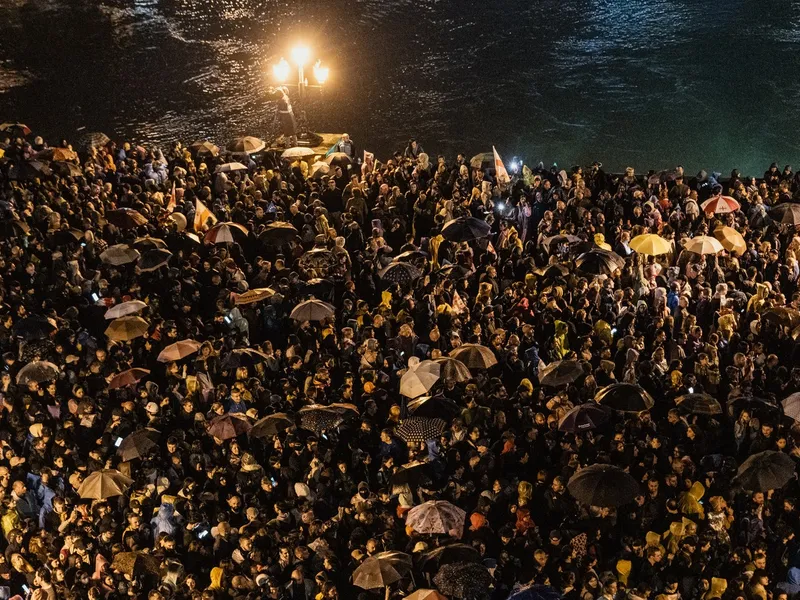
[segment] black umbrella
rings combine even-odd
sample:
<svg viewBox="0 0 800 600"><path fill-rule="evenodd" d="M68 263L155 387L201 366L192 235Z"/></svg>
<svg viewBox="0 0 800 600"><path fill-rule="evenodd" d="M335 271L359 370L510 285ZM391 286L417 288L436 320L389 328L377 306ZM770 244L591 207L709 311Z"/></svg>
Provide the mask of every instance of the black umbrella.
<svg viewBox="0 0 800 600"><path fill-rule="evenodd" d="M786 202L773 207L767 215L775 221L785 224L794 225L800 224L800 203Z"/></svg>
<svg viewBox="0 0 800 600"><path fill-rule="evenodd" d="M323 431L332 429L341 425L344 421L344 416L338 411L329 407L320 405L311 405L301 408L298 412L300 419L300 427L318 434L322 433Z"/></svg>
<svg viewBox="0 0 800 600"><path fill-rule="evenodd" d="M580 255L576 260L576 267L581 271L588 274L599 275L611 275L618 269L624 266L624 261L618 254L600 249L593 249Z"/></svg>
<svg viewBox="0 0 800 600"><path fill-rule="evenodd" d="M393 262L410 262L414 263L427 261L428 254L422 251L418 250L408 250L394 257Z"/></svg>
<svg viewBox="0 0 800 600"><path fill-rule="evenodd" d="M690 413L701 415L713 415L722 414L722 408L719 402L713 397L707 394L701 393L692 393L683 395L675 399L676 404Z"/></svg>
<svg viewBox="0 0 800 600"><path fill-rule="evenodd" d="M446 223L441 231L441 235L447 240L457 242L472 241L489 236L491 231L491 226L485 221L472 217L460 217Z"/></svg>
<svg viewBox="0 0 800 600"><path fill-rule="evenodd" d="M605 464L594 464L576 472L569 480L567 487L570 494L583 504L602 507L617 507L631 502L640 492L640 486L634 478L617 466Z"/></svg>
<svg viewBox="0 0 800 600"><path fill-rule="evenodd" d="M482 564L461 562L443 565L434 578L434 582L440 592L450 598L469 600L481 600L488 599L491 595L490 587L493 581L489 572Z"/></svg>
<svg viewBox="0 0 800 600"><path fill-rule="evenodd" d="M267 355L259 351L249 348L239 348L233 350L227 354L221 362L220 365L223 370L233 370L242 367L253 367L270 359Z"/></svg>
<svg viewBox="0 0 800 600"><path fill-rule="evenodd" d="M249 433L250 438L270 438L278 434L294 424L293 419L285 413L275 413L261 419L255 423Z"/></svg>
<svg viewBox="0 0 800 600"><path fill-rule="evenodd" d="M651 409L654 405L654 400L647 391L637 385L625 383L616 383L605 387L598 391L595 396L595 401L600 404L618 411L625 412L639 412Z"/></svg>
<svg viewBox="0 0 800 600"><path fill-rule="evenodd" d="M768 415L773 415L782 412L782 406L770 400L751 396L740 396L728 400L727 409L729 416L734 417L743 410L747 409L753 413Z"/></svg>
<svg viewBox="0 0 800 600"><path fill-rule="evenodd" d="M57 231L53 235L53 239L58 246L63 245L69 245L74 244L81 240L84 236L84 232L77 229L62 229Z"/></svg>
<svg viewBox="0 0 800 600"><path fill-rule="evenodd" d="M554 278L563 277L569 274L570 270L568 266L560 263L552 263L544 267L536 269L534 272L539 275L546 278Z"/></svg>
<svg viewBox="0 0 800 600"><path fill-rule="evenodd" d="M9 238L22 237L27 236L30 232L30 227L23 221L16 219L5 220L2 226L3 238Z"/></svg>
<svg viewBox="0 0 800 600"><path fill-rule="evenodd" d="M314 278L304 282L304 291L305 293L314 295L318 297L322 297L327 298L334 289L334 282L328 279L320 278Z"/></svg>
<svg viewBox="0 0 800 600"><path fill-rule="evenodd" d="M383 282L402 284L400 285L410 284L421 276L422 272L411 263L401 262L391 263L378 273Z"/></svg>
<svg viewBox="0 0 800 600"><path fill-rule="evenodd" d="M441 396L421 396L407 403L407 411L417 417L423 417L436 418L445 416L451 418L461 412L461 407L452 400Z"/></svg>
<svg viewBox="0 0 800 600"><path fill-rule="evenodd" d="M461 279L469 277L471 275L471 271L460 265L449 263L444 265L436 271L436 273L446 278L453 279Z"/></svg>
<svg viewBox="0 0 800 600"><path fill-rule="evenodd" d="M57 329L48 319L40 315L31 315L15 323L12 329L14 335L27 341L40 339L49 337L50 334Z"/></svg>
<svg viewBox="0 0 800 600"><path fill-rule="evenodd" d="M152 249L142 253L138 260L137 265L142 272L151 272L168 265L170 258L172 257L172 253L167 250L161 249Z"/></svg>
<svg viewBox="0 0 800 600"><path fill-rule="evenodd" d="M87 149L94 148L98 148L106 145L111 141L109 137L103 133L99 132L91 132L81 136L76 143L78 147Z"/></svg>
<svg viewBox="0 0 800 600"><path fill-rule="evenodd" d="M414 486L418 485L421 481L426 481L430 479L429 471L430 463L418 461L405 464L394 471L390 478L390 485L395 486L405 485Z"/></svg>
<svg viewBox="0 0 800 600"><path fill-rule="evenodd" d="M50 164L52 170L62 177L80 177L84 175L82 169L75 163L63 161L55 161Z"/></svg>
<svg viewBox="0 0 800 600"><path fill-rule="evenodd" d="M542 242L542 245L549 250L554 246L563 245L568 245L580 242L582 240L578 236L572 235L568 235L561 234L545 238Z"/></svg>
<svg viewBox="0 0 800 600"><path fill-rule="evenodd" d="M21 180L30 180L51 175L52 171L48 165L40 161L33 160L19 163L16 170L16 179Z"/></svg>
<svg viewBox="0 0 800 600"><path fill-rule="evenodd" d="M563 360L551 364L539 371L538 375L540 384L545 386L558 387L573 383L582 377L586 374L582 363L577 360Z"/></svg>
<svg viewBox="0 0 800 600"><path fill-rule="evenodd" d="M298 236L298 232L296 228L289 223L283 222L275 222L266 226L263 232L259 235L259 239L264 243L269 245L280 246L293 240Z"/></svg>
<svg viewBox="0 0 800 600"><path fill-rule="evenodd" d="M550 586L544 585L534 585L532 586L524 587L510 596L507 600L561 600L561 595L557 590Z"/></svg>
<svg viewBox="0 0 800 600"><path fill-rule="evenodd" d="M766 492L775 489L780 489L794 477L795 471L795 461L788 455L782 452L766 450L750 456L741 464L733 481L746 490Z"/></svg>
<svg viewBox="0 0 800 600"><path fill-rule="evenodd" d="M594 429L608 420L609 416L609 410L595 403L587 403L576 406L563 416L558 425L559 431L573 433Z"/></svg>
<svg viewBox="0 0 800 600"><path fill-rule="evenodd" d="M121 209L112 210L105 213L105 217L108 222L122 229L135 228L147 223L149 220L136 210L128 208L119 208Z"/></svg>
<svg viewBox="0 0 800 600"><path fill-rule="evenodd" d="M438 547L420 556L418 566L422 571L431 572L437 571L443 566L447 564L458 563L481 563L481 555L473 546L462 543L454 543Z"/></svg>
<svg viewBox="0 0 800 600"><path fill-rule="evenodd" d="M117 450L117 453L124 461L128 461L145 457L153 450L158 447L158 441L161 433L157 430L152 428L144 428L133 432L124 438Z"/></svg>
<svg viewBox="0 0 800 600"><path fill-rule="evenodd" d="M444 420L437 418L415 417L409 417L404 419L396 431L396 435L401 439L407 443L417 443L435 439L444 431L447 425Z"/></svg>

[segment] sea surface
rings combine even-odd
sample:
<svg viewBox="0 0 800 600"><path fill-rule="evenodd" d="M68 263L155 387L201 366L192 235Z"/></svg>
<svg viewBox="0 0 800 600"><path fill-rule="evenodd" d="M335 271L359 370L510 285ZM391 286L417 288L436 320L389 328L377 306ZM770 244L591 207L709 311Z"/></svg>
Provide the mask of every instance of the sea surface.
<svg viewBox="0 0 800 600"><path fill-rule="evenodd" d="M268 137L275 129L274 104L269 97L273 64L303 41L331 72L324 89L310 89L303 104L315 131L349 132L359 146L385 156L415 135L430 154L478 153L496 147L504 158L518 156L530 164L556 162L562 167L599 160L611 171L633 166L637 171L685 166L688 171L741 169L744 173L761 174L770 162L800 165L800 1L788 0L618 0L115 0L0 0L0 120L23 121L50 140L99 129L112 137L162 144L209 139L220 145L242 134Z"/></svg>

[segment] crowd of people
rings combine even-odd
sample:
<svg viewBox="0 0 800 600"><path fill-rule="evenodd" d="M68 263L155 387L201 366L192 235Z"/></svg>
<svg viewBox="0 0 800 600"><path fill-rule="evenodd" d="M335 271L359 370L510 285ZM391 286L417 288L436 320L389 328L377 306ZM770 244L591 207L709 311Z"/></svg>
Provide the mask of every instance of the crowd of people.
<svg viewBox="0 0 800 600"><path fill-rule="evenodd" d="M0 352L0 529L0 598L182 600L387 598L497 600L559 596L565 600L792 600L800 591L798 455L800 291L799 176L773 164L761 178L671 171L609 175L598 162L586 168L523 167L506 178L490 155L429 156L415 139L388 159L359 154L346 136L326 159L298 149L274 153L249 137L222 151L208 142L158 149L91 136L73 147L65 140L50 146L18 124L0 134Z"/></svg>

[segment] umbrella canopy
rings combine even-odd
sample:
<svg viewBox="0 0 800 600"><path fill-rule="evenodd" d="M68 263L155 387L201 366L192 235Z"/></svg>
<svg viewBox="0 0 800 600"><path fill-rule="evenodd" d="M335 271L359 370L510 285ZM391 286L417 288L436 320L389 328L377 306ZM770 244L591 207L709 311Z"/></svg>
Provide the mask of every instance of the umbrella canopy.
<svg viewBox="0 0 800 600"><path fill-rule="evenodd" d="M108 386L109 389L117 389L135 384L150 374L150 370L139 368L131 368L117 374L109 381Z"/></svg>
<svg viewBox="0 0 800 600"><path fill-rule="evenodd" d="M415 417L408 417L398 426L395 433L401 439L407 443L419 443L438 438L448 425L444 420L437 418Z"/></svg>
<svg viewBox="0 0 800 600"><path fill-rule="evenodd" d="M294 424L293 419L285 413L274 413L263 418L256 422L248 434L250 438L270 438L280 433Z"/></svg>
<svg viewBox="0 0 800 600"><path fill-rule="evenodd" d="M563 361L554 362L540 370L538 374L540 384L545 386L558 387L573 383L585 375L585 371L582 362L575 360L561 360Z"/></svg>
<svg viewBox="0 0 800 600"><path fill-rule="evenodd" d="M672 249L671 243L658 235L654 234L644 234L634 237L630 242L630 248L642 255L656 256L670 253Z"/></svg>
<svg viewBox="0 0 800 600"><path fill-rule="evenodd" d="M341 167L344 169L352 164L352 160L348 154L340 152L334 152L325 157L325 161L328 165Z"/></svg>
<svg viewBox="0 0 800 600"><path fill-rule="evenodd" d="M420 362L416 356L409 359L409 367L405 374L401 377L400 384L400 393L405 396L411 398L415 398L423 395L429 391L438 381L440 377L440 365L433 361L426 361Z"/></svg>
<svg viewBox="0 0 800 600"><path fill-rule="evenodd" d="M720 404L714 397L707 394L701 393L689 393L676 398L676 405L688 411L689 413L701 415L715 415L724 413Z"/></svg>
<svg viewBox="0 0 800 600"><path fill-rule="evenodd" d="M343 414L339 411L328 406L318 405L311 405L301 408L298 412L300 419L300 428L319 434L326 430L329 430L339 426L344 420Z"/></svg>
<svg viewBox="0 0 800 600"><path fill-rule="evenodd" d="M702 235L693 238L686 243L684 249L688 251L703 255L715 255L724 250L724 248L720 242L716 238L708 236Z"/></svg>
<svg viewBox="0 0 800 600"><path fill-rule="evenodd" d="M128 341L142 336L147 332L149 325L145 320L137 316L127 316L113 320L104 333L111 339L117 341Z"/></svg>
<svg viewBox="0 0 800 600"><path fill-rule="evenodd" d="M415 416L420 417L438 418L446 416L450 418L461 412L461 407L452 400L445 397L436 395L437 396L421 396L409 402L406 407L409 413Z"/></svg>
<svg viewBox="0 0 800 600"><path fill-rule="evenodd" d="M492 350L485 346L477 344L463 344L456 348L449 353L450 357L460 361L470 369L488 369L497 364L497 360Z"/></svg>
<svg viewBox="0 0 800 600"><path fill-rule="evenodd" d="M221 440L225 440L232 439L240 435L248 433L252 427L249 421L245 415L238 413L225 413L212 419L208 428L208 434Z"/></svg>
<svg viewBox="0 0 800 600"><path fill-rule="evenodd" d="M450 263L446 263L436 271L436 273L448 279L461 279L469 277L473 272L460 265Z"/></svg>
<svg viewBox="0 0 800 600"><path fill-rule="evenodd" d="M420 556L418 563L420 569L427 572L434 571L438 571L443 565L460 562L473 563L480 563L482 559L481 555L473 546L463 543L453 543L440 546Z"/></svg>
<svg viewBox="0 0 800 600"><path fill-rule="evenodd" d="M279 246L295 239L298 235L298 231L292 224L285 222L273 222L266 226L263 232L259 235L259 239L266 244Z"/></svg>
<svg viewBox="0 0 800 600"><path fill-rule="evenodd" d="M30 228L27 223L18 219L12 219L5 222L2 229L4 238L24 237L30 233Z"/></svg>
<svg viewBox="0 0 800 600"><path fill-rule="evenodd" d="M566 276L570 272L570 268L566 265L561 263L551 263L544 267L535 269L534 273L546 278L554 278Z"/></svg>
<svg viewBox="0 0 800 600"><path fill-rule="evenodd" d="M290 159L300 159L312 157L316 154L315 151L308 147L292 147L287 149L281 154L281 158Z"/></svg>
<svg viewBox="0 0 800 600"><path fill-rule="evenodd" d="M111 139L105 134L101 132L91 132L80 136L78 143L78 147L86 149L97 148L105 146L111 142Z"/></svg>
<svg viewBox="0 0 800 600"><path fill-rule="evenodd" d="M458 383L468 382L472 377L468 367L464 363L457 359L452 357L440 357L432 361L440 365L440 377L445 380L452 380Z"/></svg>
<svg viewBox="0 0 800 600"><path fill-rule="evenodd" d="M602 507L617 507L631 502L639 492L639 485L633 477L617 466L606 464L594 464L576 472L569 480L567 488L571 495L584 504Z"/></svg>
<svg viewBox="0 0 800 600"><path fill-rule="evenodd" d="M223 370L233 370L242 367L253 367L258 364L265 362L269 360L269 356L257 350L250 348L238 348L229 352L221 362L220 365Z"/></svg>
<svg viewBox="0 0 800 600"><path fill-rule="evenodd" d="M102 262L116 266L132 263L139 259L141 253L125 244L117 244L108 248L100 254Z"/></svg>
<svg viewBox="0 0 800 600"><path fill-rule="evenodd" d="M746 409L754 413L771 417L775 416L775 413L780 412L782 407L768 399L760 398L749 395L743 395L733 398L729 398L727 404L727 411L730 416L738 415L741 411Z"/></svg>
<svg viewBox="0 0 800 600"><path fill-rule="evenodd" d="M406 519L406 526L421 534L444 534L458 538L462 537L466 515L465 511L447 501L432 500L414 507L408 512Z"/></svg>
<svg viewBox="0 0 800 600"><path fill-rule="evenodd" d="M40 315L31 315L15 323L11 329L14 335L27 341L46 338L50 336L57 328L50 320Z"/></svg>
<svg viewBox="0 0 800 600"><path fill-rule="evenodd" d="M730 196L719 195L710 198L701 204L701 208L705 213L722 214L735 212L741 208L739 202Z"/></svg>
<svg viewBox="0 0 800 600"><path fill-rule="evenodd" d="M173 254L167 250L161 249L154 249L142 253L137 262L137 267L143 272L152 272L167 265Z"/></svg>
<svg viewBox="0 0 800 600"><path fill-rule="evenodd" d="M254 303L268 299L275 295L276 291L271 288L255 288L237 296L235 300L235 305L245 305Z"/></svg>
<svg viewBox="0 0 800 600"><path fill-rule="evenodd" d="M51 176L52 172L48 165L40 161L33 160L22 162L17 165L16 176L15 178L12 174L12 179L25 180L34 180L41 177Z"/></svg>
<svg viewBox="0 0 800 600"><path fill-rule="evenodd" d="M219 152L219 148L214 144L208 141L197 141L190 145L190 151L191 151L198 155L209 155L214 157L218 156Z"/></svg>
<svg viewBox="0 0 800 600"><path fill-rule="evenodd" d="M637 385L625 383L615 383L600 389L595 396L595 401L600 404L621 412L639 412L651 409L654 405L654 400L647 391Z"/></svg>
<svg viewBox="0 0 800 600"><path fill-rule="evenodd" d="M231 222L220 222L211 227L204 237L205 243L209 244L232 243L236 242L244 236L245 239L249 234L247 228L239 224Z"/></svg>
<svg viewBox="0 0 800 600"><path fill-rule="evenodd" d="M57 365L47 361L34 361L24 366L17 374L16 379L17 385L25 386L32 382L41 383L47 381L53 381L57 379L59 374L59 369Z"/></svg>
<svg viewBox="0 0 800 600"><path fill-rule="evenodd" d="M477 154L470 159L470 167L476 169L486 169L493 168L494 164L494 152L485 152Z"/></svg>
<svg viewBox="0 0 800 600"><path fill-rule="evenodd" d="M418 250L408 250L398 255L393 258L393 262L425 262L428 258L428 254L422 251Z"/></svg>
<svg viewBox="0 0 800 600"><path fill-rule="evenodd" d="M424 589L418 589L413 592L404 598L406 600L447 600L447 598L437 591L433 589L422 588Z"/></svg>
<svg viewBox="0 0 800 600"><path fill-rule="evenodd" d="M762 319L766 321L772 322L780 326L794 328L800 325L800 311L786 307L771 307L762 313Z"/></svg>
<svg viewBox="0 0 800 600"><path fill-rule="evenodd" d="M294 309L291 311L290 318L297 321L321 321L331 317L335 314L335 307L328 303L312 298L296 305Z"/></svg>
<svg viewBox="0 0 800 600"><path fill-rule="evenodd" d="M580 255L576 260L576 267L584 273L596 275L606 275L611 276L618 269L624 267L624 259L615 253L598 248L594 248Z"/></svg>
<svg viewBox="0 0 800 600"><path fill-rule="evenodd" d="M800 224L800 203L788 202L775 206L769 211L768 215L774 220L781 223L791 225L796 225Z"/></svg>
<svg viewBox="0 0 800 600"><path fill-rule="evenodd" d="M83 481L78 489L78 494L81 498L103 500L111 497L123 495L127 489L134 481L115 469L103 469L92 473Z"/></svg>
<svg viewBox="0 0 800 600"><path fill-rule="evenodd" d="M62 177L82 177L84 174L80 166L72 162L55 161L51 163L51 169Z"/></svg>
<svg viewBox="0 0 800 600"><path fill-rule="evenodd" d="M160 432L151 428L144 428L133 432L124 438L117 450L117 454L121 457L123 461L129 461L146 457L154 449L158 447L158 441L160 436Z"/></svg>
<svg viewBox="0 0 800 600"><path fill-rule="evenodd" d="M229 144L228 149L233 152L252 154L262 151L266 146L265 142L256 137L250 136L245 136L243 137L237 138Z"/></svg>
<svg viewBox="0 0 800 600"><path fill-rule="evenodd" d="M409 262L392 262L378 273L383 281L391 283L396 283L402 285L411 284L422 275L422 271Z"/></svg>
<svg viewBox="0 0 800 600"><path fill-rule="evenodd" d="M766 492L775 489L780 489L794 477L795 471L795 462L789 455L782 452L768 450L751 455L741 464L733 481L746 490Z"/></svg>
<svg viewBox="0 0 800 600"><path fill-rule="evenodd" d="M108 320L136 314L140 312L147 307L147 304L138 300L133 300L124 302L123 302L114 306L107 310L104 316Z"/></svg>
<svg viewBox="0 0 800 600"><path fill-rule="evenodd" d="M396 486L403 485L416 486L422 481L427 481L429 478L430 462L414 461L403 465L392 473L390 480L390 485Z"/></svg>
<svg viewBox="0 0 800 600"><path fill-rule="evenodd" d="M5 122L0 125L0 132L6 132L13 135L18 136L26 136L31 134L31 130L28 126L23 123L15 122Z"/></svg>
<svg viewBox="0 0 800 600"><path fill-rule="evenodd" d="M562 596L557 590L550 586L544 585L534 585L532 586L524 587L511 595L507 600L561 600Z"/></svg>
<svg viewBox="0 0 800 600"><path fill-rule="evenodd" d="M166 346L158 355L157 361L166 363L180 360L194 354L199 351L201 347L201 343L195 340L189 339L185 339Z"/></svg>
<svg viewBox="0 0 800 600"><path fill-rule="evenodd" d="M394 551L387 551L378 553L366 559L353 573L353 584L363 589L375 589L384 588L401 580L413 567L411 556L402 552Z"/></svg>
<svg viewBox="0 0 800 600"><path fill-rule="evenodd" d="M312 164L310 168L309 175L311 178L320 179L321 177L330 173L330 165L323 161L317 161Z"/></svg>
<svg viewBox="0 0 800 600"><path fill-rule="evenodd" d="M448 221L442 228L441 234L446 240L457 242L472 241L489 236L491 232L491 225L485 221L472 217L461 217Z"/></svg>
<svg viewBox="0 0 800 600"><path fill-rule="evenodd" d="M40 159L54 161L72 161L77 160L78 156L76 152L67 148L55 147L53 148L48 148L36 154L36 158Z"/></svg>
<svg viewBox="0 0 800 600"><path fill-rule="evenodd" d="M159 238L155 238L148 235L135 239L131 246L142 252L158 249L167 249L168 247L166 242Z"/></svg>
<svg viewBox="0 0 800 600"><path fill-rule="evenodd" d="M558 424L558 430L562 432L575 433L594 429L608 420L609 416L609 410L601 406L594 403L584 403L573 408L562 417Z"/></svg>
<svg viewBox="0 0 800 600"><path fill-rule="evenodd" d="M119 572L134 577L147 574L158 575L160 571L162 562L160 558L142 552L137 551L133 552L121 552L114 555L111 568Z"/></svg>
<svg viewBox="0 0 800 600"><path fill-rule="evenodd" d="M800 423L800 392L795 392L783 400L781 403L785 415Z"/></svg>
<svg viewBox="0 0 800 600"><path fill-rule="evenodd" d="M215 173L225 173L241 171L246 171L248 167L239 162L234 161L217 166Z"/></svg>
<svg viewBox="0 0 800 600"><path fill-rule="evenodd" d="M451 598L470 600L481 600L489 598L491 594L490 587L492 583L492 578L488 570L481 564L460 562L443 565L434 578L434 582L440 592Z"/></svg>
<svg viewBox="0 0 800 600"><path fill-rule="evenodd" d="M727 250L742 255L747 251L747 245L742 235L736 229L725 226L717 228L714 232L714 237L719 240L722 246Z"/></svg>
<svg viewBox="0 0 800 600"><path fill-rule="evenodd" d="M108 222L122 229L139 227L147 223L149 220L136 210L129 208L119 208L121 209L112 210L105 213L105 217Z"/></svg>

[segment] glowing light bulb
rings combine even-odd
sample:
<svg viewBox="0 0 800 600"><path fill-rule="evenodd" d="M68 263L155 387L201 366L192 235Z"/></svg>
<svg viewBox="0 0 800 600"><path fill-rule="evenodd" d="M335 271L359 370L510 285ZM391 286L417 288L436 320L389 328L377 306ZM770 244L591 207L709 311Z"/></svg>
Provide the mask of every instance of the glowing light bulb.
<svg viewBox="0 0 800 600"><path fill-rule="evenodd" d="M280 82L284 82L288 79L290 70L290 66L288 62L283 58L281 58L280 62L274 65L273 66L273 73L276 79Z"/></svg>
<svg viewBox="0 0 800 600"><path fill-rule="evenodd" d="M304 66L310 59L310 49L306 46L296 46L292 51L292 58L295 63L299 66Z"/></svg>
<svg viewBox="0 0 800 600"><path fill-rule="evenodd" d="M314 76L318 83L322 85L327 81L329 74L329 67L321 67L321 61L318 60L313 68Z"/></svg>

